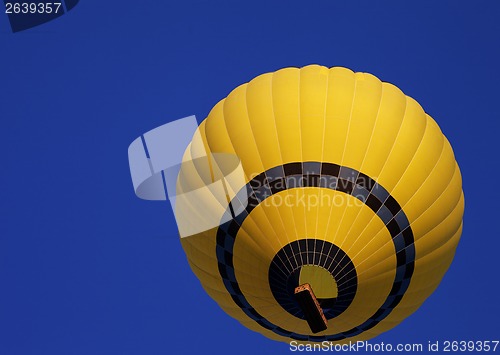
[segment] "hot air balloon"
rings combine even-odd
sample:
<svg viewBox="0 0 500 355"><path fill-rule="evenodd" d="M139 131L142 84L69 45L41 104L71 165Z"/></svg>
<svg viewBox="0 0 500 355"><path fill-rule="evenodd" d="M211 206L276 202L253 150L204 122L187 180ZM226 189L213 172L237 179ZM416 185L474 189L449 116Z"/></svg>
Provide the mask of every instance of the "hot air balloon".
<svg viewBox="0 0 500 355"><path fill-rule="evenodd" d="M200 125L184 153L176 183L177 198L174 207L181 234L181 243L191 267L203 287L225 312L250 329L279 341L319 342L328 341L339 343L370 339L394 327L418 309L437 287L451 263L461 234L464 203L460 172L450 144L436 123L415 100L405 95L395 86L366 73L356 73L346 68L313 65L300 68L287 68L261 75L235 89L215 106Z"/></svg>

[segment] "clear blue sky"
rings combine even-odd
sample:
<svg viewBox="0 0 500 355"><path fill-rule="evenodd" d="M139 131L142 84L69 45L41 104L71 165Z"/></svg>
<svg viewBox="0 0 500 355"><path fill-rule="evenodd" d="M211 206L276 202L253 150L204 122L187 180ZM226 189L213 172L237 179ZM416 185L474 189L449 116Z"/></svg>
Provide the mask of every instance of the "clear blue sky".
<svg viewBox="0 0 500 355"><path fill-rule="evenodd" d="M137 200L133 192L127 160L127 146L141 134L168 121L194 114L201 120L233 88L259 74L285 67L315 63L369 72L400 87L407 94L415 98L437 121L452 144L463 174L466 207L464 231L453 264L437 290L413 316L372 342L398 343L455 340L490 340L499 338L499 259L500 237L497 225L500 209L496 178L499 174L500 2L496 1L198 1L83 1L66 15L39 27L12 34L5 14L0 13L0 150L1 154L0 231L0 355L46 355L254 354L289 354L288 347L248 330L227 315L206 295L188 265L178 239L170 205ZM181 301L172 293L173 288L184 297Z"/></svg>

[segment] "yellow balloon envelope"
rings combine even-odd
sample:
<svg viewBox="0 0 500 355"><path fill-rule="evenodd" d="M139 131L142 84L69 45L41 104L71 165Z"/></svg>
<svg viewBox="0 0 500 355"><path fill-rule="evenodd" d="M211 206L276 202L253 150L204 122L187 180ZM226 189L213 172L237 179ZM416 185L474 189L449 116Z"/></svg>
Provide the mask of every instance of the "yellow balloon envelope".
<svg viewBox="0 0 500 355"><path fill-rule="evenodd" d="M194 225L201 223L213 211L224 207L226 217L217 225L180 239L193 271L206 291L224 311L249 328L270 338L282 341L319 342L323 341L344 342L370 339L395 326L415 311L436 288L450 265L461 234L464 203L460 172L450 145L436 123L415 100L403 94L398 88L367 73L356 73L344 68L312 65L301 68L287 68L262 75L238 87L216 105L199 127L197 133L185 153L177 184L178 196L214 182L224 167L214 158L197 158L225 154L238 158L243 174L242 183L225 181L222 197L207 190L197 195L197 200L179 198L174 211ZM295 287L309 283L327 321L327 329L314 334L308 324L306 312L296 299Z"/></svg>

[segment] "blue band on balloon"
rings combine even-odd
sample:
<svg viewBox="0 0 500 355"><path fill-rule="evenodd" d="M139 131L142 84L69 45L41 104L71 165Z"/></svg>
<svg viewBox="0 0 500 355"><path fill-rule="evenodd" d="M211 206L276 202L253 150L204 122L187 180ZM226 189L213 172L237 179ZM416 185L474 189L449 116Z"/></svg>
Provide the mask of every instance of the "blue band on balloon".
<svg viewBox="0 0 500 355"><path fill-rule="evenodd" d="M219 271L225 286L234 301L242 310L247 315L263 327L279 335L302 341L336 341L355 336L375 326L389 315L401 300L409 286L414 269L415 257L414 237L409 221L401 207L388 191L373 179L355 169L331 163L321 162L297 162L274 167L260 174L251 180L243 189L246 189L248 198L246 210L231 220L220 225L217 232L217 240L216 253ZM383 221L391 236L395 249L397 263L395 277L392 288L383 305L369 318L361 324L347 331L331 335L319 336L300 334L286 330L270 322L253 308L246 299L241 290L236 279L233 263L233 254L234 244L239 230L245 219L257 205L274 194L288 189L305 187L319 187L343 192L357 198L368 206Z"/></svg>

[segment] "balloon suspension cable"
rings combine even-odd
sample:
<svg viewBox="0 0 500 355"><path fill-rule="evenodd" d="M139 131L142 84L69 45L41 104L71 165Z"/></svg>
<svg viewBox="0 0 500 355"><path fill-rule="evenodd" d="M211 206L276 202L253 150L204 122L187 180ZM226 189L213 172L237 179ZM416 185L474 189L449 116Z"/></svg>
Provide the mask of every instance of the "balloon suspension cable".
<svg viewBox="0 0 500 355"><path fill-rule="evenodd" d="M307 322L310 328L313 333L317 333L327 329L328 327L328 322L318 301L314 294L310 284L306 283L295 288L294 294L297 301L299 305L305 316Z"/></svg>

